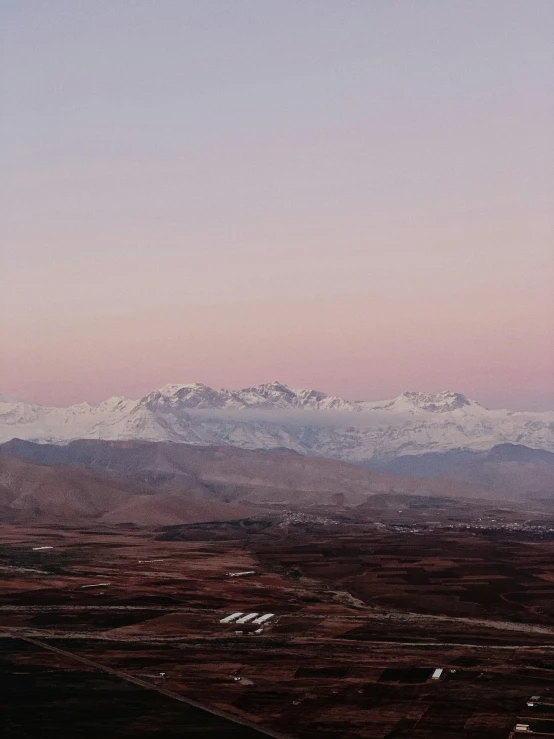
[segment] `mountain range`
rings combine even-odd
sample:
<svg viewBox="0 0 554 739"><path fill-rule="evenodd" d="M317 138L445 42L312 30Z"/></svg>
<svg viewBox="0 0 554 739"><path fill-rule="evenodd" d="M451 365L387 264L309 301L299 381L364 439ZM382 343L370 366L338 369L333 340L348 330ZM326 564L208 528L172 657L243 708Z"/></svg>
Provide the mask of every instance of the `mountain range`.
<svg viewBox="0 0 554 739"><path fill-rule="evenodd" d="M212 447L164 442L84 440L61 445L40 444L16 439L0 446L0 523L58 523L72 525L87 523L158 526L207 521L222 521L269 514L274 516L284 511L359 510L367 512L390 501L393 506L398 497L424 498L431 501L467 501L473 505L496 504L501 501L516 505L548 502L543 497L525 496L516 491L510 493L498 492L490 488L451 480L400 475L366 469L359 465L329 459L306 457L288 450L258 451L240 449L230 446Z"/></svg>
<svg viewBox="0 0 554 739"><path fill-rule="evenodd" d="M516 494L522 499L529 497L554 500L554 453L538 449L533 449L520 445L506 443L498 445L487 451L457 450L441 453L430 453L418 455L407 455L388 460L370 459L363 464L368 468L402 475L426 477L438 477L492 489L503 495Z"/></svg>
<svg viewBox="0 0 554 739"><path fill-rule="evenodd" d="M69 465L51 465L37 464L2 451L0 455L0 523L36 524L55 523L66 525L78 525L91 522L107 525L126 523L151 526L219 520L232 520L258 514L258 509L198 498L185 487L179 494L167 493L152 486L98 469Z"/></svg>
<svg viewBox="0 0 554 739"><path fill-rule="evenodd" d="M387 401L349 401L314 390L297 390L276 382L240 390L217 390L201 383L168 385L137 400L113 397L97 405L82 403L65 408L49 407L0 396L0 442L17 438L43 443L65 443L79 439L167 441L199 445L226 445L255 450L286 448L304 455L325 457L355 462L384 462L399 457L460 451L485 452L500 444L509 443L554 452L554 412L518 412L506 410L490 410L460 393L446 391L435 394L408 392Z"/></svg>

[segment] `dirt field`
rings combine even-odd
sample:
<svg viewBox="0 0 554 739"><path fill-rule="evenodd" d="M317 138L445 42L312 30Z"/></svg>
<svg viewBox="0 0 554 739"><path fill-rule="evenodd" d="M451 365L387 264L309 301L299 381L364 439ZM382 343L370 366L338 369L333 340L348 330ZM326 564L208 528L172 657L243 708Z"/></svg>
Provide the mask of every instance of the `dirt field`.
<svg viewBox="0 0 554 739"><path fill-rule="evenodd" d="M552 721L548 695L554 705L554 630L551 594L554 589L554 543L467 533L401 533L335 526L315 531L250 531L229 525L189 527L164 532L128 528L92 530L4 527L0 535L0 706L9 737L30 738L71 735L161 737L183 735L254 737L268 730L272 736L329 739L404 737L411 739L509 737L516 722L528 723L548 734ZM233 612L273 614L264 624L220 622ZM541 695L535 706L526 706L531 695Z"/></svg>

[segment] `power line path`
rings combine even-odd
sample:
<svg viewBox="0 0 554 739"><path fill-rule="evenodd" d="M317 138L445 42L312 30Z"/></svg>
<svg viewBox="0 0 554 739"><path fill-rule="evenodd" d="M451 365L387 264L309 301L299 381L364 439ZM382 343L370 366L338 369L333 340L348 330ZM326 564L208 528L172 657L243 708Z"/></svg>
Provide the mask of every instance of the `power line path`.
<svg viewBox="0 0 554 739"><path fill-rule="evenodd" d="M0 632L0 638L10 638L23 641L45 650L52 652L82 663L94 669L116 677L127 682L157 693L186 705L206 712L254 731L263 736L268 736L277 739L294 739L289 736L260 726L243 718L232 715L213 707L202 704L196 701L128 674L101 664L90 659L59 648L35 638L13 633L6 631Z"/></svg>

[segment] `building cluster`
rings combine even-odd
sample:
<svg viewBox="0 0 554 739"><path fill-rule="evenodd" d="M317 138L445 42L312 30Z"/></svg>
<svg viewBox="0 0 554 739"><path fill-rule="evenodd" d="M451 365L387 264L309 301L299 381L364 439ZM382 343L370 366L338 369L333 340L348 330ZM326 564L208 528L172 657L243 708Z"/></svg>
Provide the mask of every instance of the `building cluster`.
<svg viewBox="0 0 554 739"><path fill-rule="evenodd" d="M225 624L235 623L240 625L250 623L253 625L259 625L266 624L276 615L272 613L260 614L256 612L250 613L236 612L227 616L220 620L220 623Z"/></svg>

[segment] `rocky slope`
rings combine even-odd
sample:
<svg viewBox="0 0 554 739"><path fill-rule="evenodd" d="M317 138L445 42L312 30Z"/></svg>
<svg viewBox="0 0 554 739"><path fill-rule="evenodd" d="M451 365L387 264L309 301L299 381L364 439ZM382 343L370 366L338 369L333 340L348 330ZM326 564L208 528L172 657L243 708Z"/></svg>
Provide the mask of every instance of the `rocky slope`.
<svg viewBox="0 0 554 739"><path fill-rule="evenodd" d="M392 400L379 402L360 401L351 402L313 390L295 390L279 383L271 383L238 391L219 390L198 383L185 385L169 385L138 400L111 398L96 406L84 403L64 408L52 408L10 399L0 402L0 442L14 437L41 442L65 443L77 439L93 439L167 441L206 445L230 445L251 449L289 448L305 455L330 457L350 461L361 461L460 449L486 451L498 444L509 442L554 452L554 412L537 413L487 409L461 394L447 391L436 394L408 392Z"/></svg>
<svg viewBox="0 0 554 739"><path fill-rule="evenodd" d="M58 523L64 525L78 525L87 523L108 524L130 523L138 525L155 526L218 520L232 520L259 513L259 509L252 509L245 506L233 505L217 500L198 500L185 483L174 493L159 492L155 487L141 483L97 469L62 465L44 465L11 455L2 450L0 454L0 523L40 524L45 523Z"/></svg>
<svg viewBox="0 0 554 739"><path fill-rule="evenodd" d="M63 469L70 465L128 479L128 481L163 494L181 495L190 500L213 501L245 505L278 505L296 507L358 505L375 493L444 496L458 499L495 501L508 499L521 502L521 496L514 494L505 496L487 488L438 478L414 477L366 469L357 465L329 459L306 457L287 450L271 451L250 451L229 446L213 447L162 442L81 440L64 445L39 444L18 440L0 446L0 454L16 455L29 461Z"/></svg>
<svg viewBox="0 0 554 739"><path fill-rule="evenodd" d="M35 523L54 522L70 524L92 523L158 526L209 521L223 521L254 516L279 515L288 511L342 511L359 509L369 515L374 508L373 497L378 496L380 510L389 498L392 506L406 496L415 500L458 501L473 505L506 503L518 508L532 503L551 509L554 491L535 485L509 485L510 478L525 482L525 465L530 462L506 462L506 452L494 454L513 467L496 479L495 485L476 484L475 480L468 481L393 474L335 460L302 456L289 450L255 451L226 446L190 445L168 442L81 440L62 445L42 444L19 440L0 445L0 522ZM517 455L526 457L544 453L518 449ZM489 472L485 476L477 466L477 477L491 481ZM481 455L488 465L491 455Z"/></svg>
<svg viewBox="0 0 554 739"><path fill-rule="evenodd" d="M397 474L426 477L435 476L487 487L503 493L516 493L523 497L531 496L537 499L554 500L554 453L507 443L493 447L490 451L481 452L468 450L402 456L388 461L371 460L365 463L368 467Z"/></svg>

